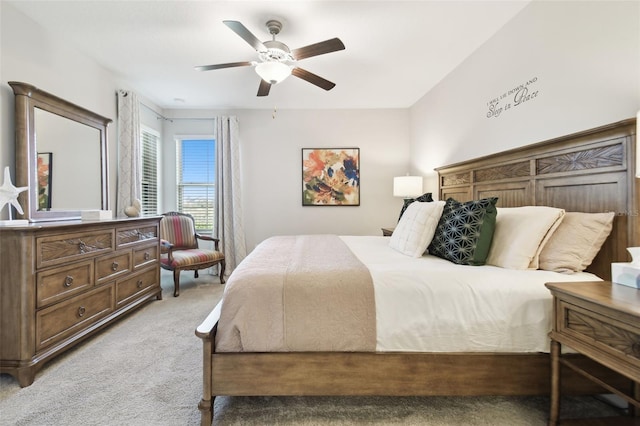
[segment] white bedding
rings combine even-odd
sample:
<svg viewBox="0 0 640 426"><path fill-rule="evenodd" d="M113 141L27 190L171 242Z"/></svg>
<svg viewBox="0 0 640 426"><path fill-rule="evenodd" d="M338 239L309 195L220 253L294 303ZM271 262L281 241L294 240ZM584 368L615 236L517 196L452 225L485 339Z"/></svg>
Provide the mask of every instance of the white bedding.
<svg viewBox="0 0 640 426"><path fill-rule="evenodd" d="M493 266L463 266L429 255L418 258L409 257L389 248L389 237L342 236L341 238L358 258L369 268L373 280L376 307L377 351L456 352L549 352L549 334L552 324L552 296L543 283L554 281L587 281L600 280L597 276L587 273L564 274L539 270L511 270Z"/></svg>

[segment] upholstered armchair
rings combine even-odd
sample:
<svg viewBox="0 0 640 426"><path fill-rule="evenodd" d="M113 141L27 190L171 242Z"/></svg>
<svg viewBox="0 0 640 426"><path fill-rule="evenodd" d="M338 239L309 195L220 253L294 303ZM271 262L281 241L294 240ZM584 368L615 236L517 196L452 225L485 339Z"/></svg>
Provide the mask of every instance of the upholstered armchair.
<svg viewBox="0 0 640 426"><path fill-rule="evenodd" d="M219 251L219 239L196 233L194 217L188 214L176 212L163 213L163 217L160 223L161 251L161 268L173 271L174 289L174 297L179 296L180 272L184 270L194 270L194 277L198 279L198 270L208 268L219 264L219 276L221 284L224 284L225 260L224 254ZM198 240L204 240L213 242L214 250L198 248Z"/></svg>

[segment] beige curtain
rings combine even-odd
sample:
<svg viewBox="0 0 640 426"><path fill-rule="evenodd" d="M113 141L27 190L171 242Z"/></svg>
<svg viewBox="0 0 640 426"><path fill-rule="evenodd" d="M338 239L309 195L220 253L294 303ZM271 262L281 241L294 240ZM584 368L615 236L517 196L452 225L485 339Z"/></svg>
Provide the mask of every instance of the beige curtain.
<svg viewBox="0 0 640 426"><path fill-rule="evenodd" d="M241 195L241 177L238 121L237 117L228 117L222 116L215 119L216 159L217 163L216 172L216 219L214 233L221 241L221 249L225 255L227 273L231 273L240 261L246 257L246 248Z"/></svg>
<svg viewBox="0 0 640 426"><path fill-rule="evenodd" d="M140 131L139 104L138 99L136 94L130 91L124 91L120 90L117 94L118 102L118 162L116 214L123 217L125 208L132 205L135 199L141 200L141 164Z"/></svg>

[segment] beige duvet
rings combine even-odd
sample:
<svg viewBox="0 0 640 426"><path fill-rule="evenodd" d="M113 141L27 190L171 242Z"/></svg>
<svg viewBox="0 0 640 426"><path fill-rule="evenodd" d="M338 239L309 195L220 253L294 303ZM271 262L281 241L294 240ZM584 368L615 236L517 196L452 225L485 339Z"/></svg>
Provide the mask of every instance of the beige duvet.
<svg viewBox="0 0 640 426"><path fill-rule="evenodd" d="M262 242L252 252L235 270L226 284L216 340L216 352L315 351L376 351L376 316L373 283L367 267L357 259L346 245L338 236L330 235L275 236Z"/></svg>

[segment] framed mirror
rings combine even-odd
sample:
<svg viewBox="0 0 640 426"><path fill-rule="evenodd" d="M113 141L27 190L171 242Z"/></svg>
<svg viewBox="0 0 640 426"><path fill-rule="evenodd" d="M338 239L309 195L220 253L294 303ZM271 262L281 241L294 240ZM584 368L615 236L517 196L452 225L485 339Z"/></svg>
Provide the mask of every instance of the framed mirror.
<svg viewBox="0 0 640 426"><path fill-rule="evenodd" d="M29 190L20 194L18 199L24 211L22 217L32 222L79 219L83 210L109 210L107 127L112 120L92 112L25 83L9 82L15 95L16 167L16 187L28 186Z"/></svg>

